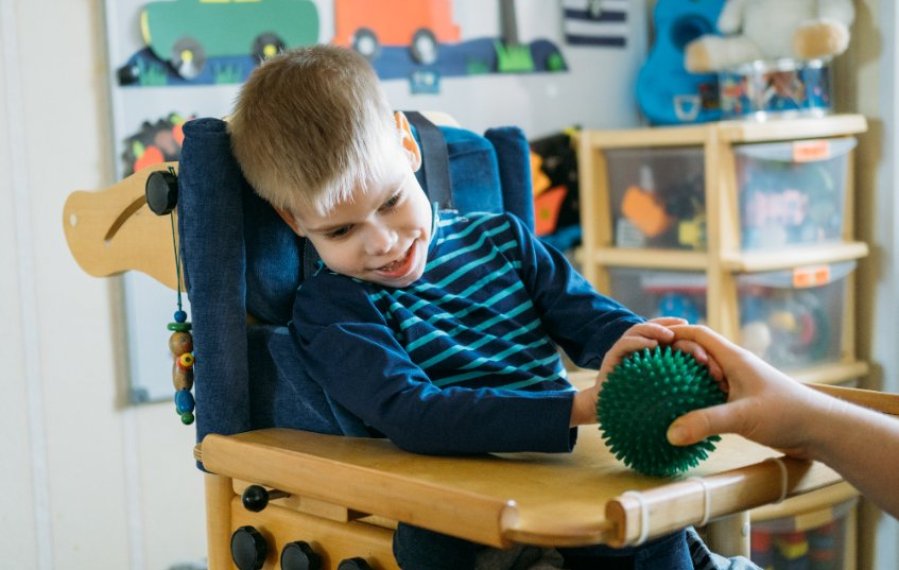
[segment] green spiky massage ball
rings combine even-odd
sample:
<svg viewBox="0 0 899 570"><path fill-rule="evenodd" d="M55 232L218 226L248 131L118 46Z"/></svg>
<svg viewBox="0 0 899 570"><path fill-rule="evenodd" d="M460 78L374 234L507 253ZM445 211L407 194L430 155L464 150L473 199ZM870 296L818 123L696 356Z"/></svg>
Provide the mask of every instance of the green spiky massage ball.
<svg viewBox="0 0 899 570"><path fill-rule="evenodd" d="M641 473L654 476L672 476L696 466L713 451L720 437L713 436L690 446L676 447L667 442L666 432L675 419L692 410L726 402L726 397L709 374L707 367L699 363L692 355L666 347L652 350L646 349L629 355L610 373L601 390L597 406L597 414L603 438L616 457L628 466Z"/></svg>

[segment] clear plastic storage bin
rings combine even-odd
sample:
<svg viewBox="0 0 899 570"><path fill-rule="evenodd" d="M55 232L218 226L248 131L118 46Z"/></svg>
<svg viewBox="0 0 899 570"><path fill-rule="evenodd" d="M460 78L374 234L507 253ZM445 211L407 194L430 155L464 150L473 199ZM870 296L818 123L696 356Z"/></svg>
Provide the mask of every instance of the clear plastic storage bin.
<svg viewBox="0 0 899 570"><path fill-rule="evenodd" d="M855 261L769 272L737 275L741 327L739 343L777 367L787 369L838 361L841 356L841 337L846 299L846 277L855 269Z"/></svg>
<svg viewBox="0 0 899 570"><path fill-rule="evenodd" d="M856 500L852 499L814 512L762 522L753 522L751 528L751 560L765 570L842 570L847 556L848 533L853 531L847 524L851 510L855 508Z"/></svg>
<svg viewBox="0 0 899 570"><path fill-rule="evenodd" d="M841 337L846 299L846 277L854 270L855 261L769 272L740 274L736 278L741 328L738 343L779 368L790 369L838 361L842 353ZM649 318L661 316L677 316L695 324L705 322L707 313L707 278L704 272L665 271L624 268L610 269L611 296L635 312Z"/></svg>
<svg viewBox="0 0 899 570"><path fill-rule="evenodd" d="M740 145L734 147L739 196L742 246L744 250L772 249L801 244L812 244L841 241L844 227L844 200L848 158L857 141L851 137Z"/></svg>
<svg viewBox="0 0 899 570"><path fill-rule="evenodd" d="M644 248L705 249L705 209L703 152L701 147L635 148L605 150L615 246L625 248Z"/></svg>
<svg viewBox="0 0 899 570"><path fill-rule="evenodd" d="M755 61L719 72L719 87L722 115L724 119L753 118L760 120L793 116L822 116L832 111L831 74L827 62L820 60L801 61L788 59L774 61Z"/></svg>
<svg viewBox="0 0 899 570"><path fill-rule="evenodd" d="M670 271L623 268L610 269L611 296L633 311L647 318L653 318L661 316L672 316L684 318L692 324L704 323L706 319L706 302L707 280L706 275L700 272Z"/></svg>

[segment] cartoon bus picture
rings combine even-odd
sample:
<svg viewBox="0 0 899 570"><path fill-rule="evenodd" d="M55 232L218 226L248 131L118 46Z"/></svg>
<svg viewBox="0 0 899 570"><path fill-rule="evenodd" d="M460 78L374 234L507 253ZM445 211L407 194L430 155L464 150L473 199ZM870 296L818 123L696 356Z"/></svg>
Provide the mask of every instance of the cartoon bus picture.
<svg viewBox="0 0 899 570"><path fill-rule="evenodd" d="M351 47L369 59L377 58L382 46L408 46L413 60L427 65L437 60L438 43L457 43L460 39L460 27L453 22L451 0L422 0L411 2L407 0L334 0L335 35L334 44Z"/></svg>
<svg viewBox="0 0 899 570"><path fill-rule="evenodd" d="M168 62L182 78L191 79L199 75L209 58L228 56L251 55L261 61L285 49L317 43L319 34L319 14L312 0L167 0L147 3L141 11L140 24L144 43L160 59Z"/></svg>

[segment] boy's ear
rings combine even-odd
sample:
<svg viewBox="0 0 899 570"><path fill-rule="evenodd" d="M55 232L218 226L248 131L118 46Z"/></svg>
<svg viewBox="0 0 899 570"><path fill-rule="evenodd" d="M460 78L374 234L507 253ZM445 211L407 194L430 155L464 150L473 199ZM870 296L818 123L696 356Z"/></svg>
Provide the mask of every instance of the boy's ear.
<svg viewBox="0 0 899 570"><path fill-rule="evenodd" d="M290 211L280 208L274 207L275 210L282 219L297 235L301 237L305 237L304 233L301 230L294 215Z"/></svg>
<svg viewBox="0 0 899 570"><path fill-rule="evenodd" d="M402 139L402 146L408 157L413 171L417 171L421 166L422 161L420 149L412 133L410 124L405 115L398 110L395 114L396 125L400 132Z"/></svg>

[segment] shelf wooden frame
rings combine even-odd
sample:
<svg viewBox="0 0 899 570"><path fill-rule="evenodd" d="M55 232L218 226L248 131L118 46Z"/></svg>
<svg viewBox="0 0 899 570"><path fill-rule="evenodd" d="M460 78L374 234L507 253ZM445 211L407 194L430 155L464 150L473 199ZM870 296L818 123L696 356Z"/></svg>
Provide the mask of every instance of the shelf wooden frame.
<svg viewBox="0 0 899 570"><path fill-rule="evenodd" d="M868 244L854 240L853 153L848 152L843 201L843 229L841 242L787 247L775 251L761 250L745 251L741 249L739 203L734 144L826 138L831 139L843 138L864 132L868 125L861 115L835 115L821 118L806 118L765 122L729 121L690 126L605 131L585 130L579 137L580 194L583 241L581 256L585 277L603 293L611 292L610 268L637 268L705 272L707 285L706 299L708 310L707 323L733 340L739 338L740 320L736 278L738 274L779 270L864 259L869 253ZM706 249L702 251L667 249L619 248L614 245L612 202L606 151L618 149L655 148L692 147L702 150L706 215ZM855 300L854 273L845 278L846 300L844 309L838 375L846 373L845 366L855 366ZM822 376L833 378L833 370Z"/></svg>
<svg viewBox="0 0 899 570"><path fill-rule="evenodd" d="M740 337L740 322L737 275L747 273L782 270L863 259L869 254L868 244L854 240L854 159L852 151L846 157L843 203L843 229L840 242L789 247L774 251L745 251L741 249L739 195L734 147L738 144L825 138L836 139L863 133L867 128L866 119L859 115L838 115L826 117L764 122L731 121L691 126L609 131L583 131L579 138L580 194L583 242L578 254L585 276L600 292L611 293L610 268L637 268L704 273L706 278L707 323L733 340ZM606 151L620 149L660 149L691 146L702 151L706 216L706 245L703 251L615 247L611 192ZM869 364L857 360L855 334L855 272L845 278L845 298L840 335L840 352L836 361L788 372L801 381L826 385L817 389L836 390L828 385L858 380L868 374ZM739 535L732 530L753 521L792 515L814 507L821 512L824 505L854 497L857 493L850 485L842 483L807 495L753 511L751 516L730 516L731 531L722 537L721 529L727 524L728 518L722 519L708 533L717 545L730 544L729 551L747 550L749 545L729 542ZM855 529L849 532L844 561L846 568L855 568ZM678 502L669 498L665 507L677 508ZM848 525L854 525L855 509L849 513ZM860 391L853 391L849 398L858 398Z"/></svg>

